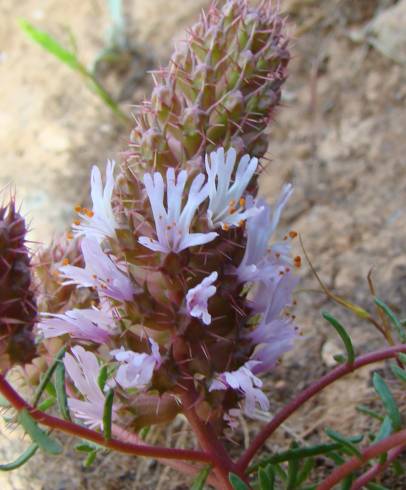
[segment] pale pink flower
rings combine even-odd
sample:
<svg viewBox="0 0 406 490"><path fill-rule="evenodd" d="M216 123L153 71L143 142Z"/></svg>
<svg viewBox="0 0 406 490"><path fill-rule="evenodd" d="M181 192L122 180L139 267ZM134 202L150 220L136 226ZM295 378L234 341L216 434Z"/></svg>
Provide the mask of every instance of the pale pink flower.
<svg viewBox="0 0 406 490"><path fill-rule="evenodd" d="M186 308L188 313L193 317L199 318L205 325L209 325L211 322L211 316L208 311L208 301L216 292L216 287L212 285L216 281L218 276L217 272L213 272L200 283L196 286L188 291L186 297Z"/></svg>
<svg viewBox="0 0 406 490"><path fill-rule="evenodd" d="M245 398L244 409L245 414L251 417L255 417L255 407L258 404L262 410L269 410L269 401L260 388L261 388L263 384L261 380L252 373L253 369L256 365L258 361L248 361L236 371L222 373L217 375L215 380L213 380L209 388L209 391L233 389L243 394Z"/></svg>
<svg viewBox="0 0 406 490"><path fill-rule="evenodd" d="M73 230L76 235L83 235L97 239L99 242L108 237L115 237L115 231L119 226L115 218L112 207L112 195L115 183L113 174L115 165L115 161L108 161L106 167L106 181L104 189L103 186L101 172L97 166L93 166L91 174L91 195L93 206L91 213L80 213L81 223L77 225L73 224Z"/></svg>
<svg viewBox="0 0 406 490"><path fill-rule="evenodd" d="M233 175L236 163L236 152L234 148L231 148L225 153L222 147L206 156L206 160L205 165L208 177L209 197L208 218L210 225L214 228L220 226L239 226L242 221L254 215L260 210L255 207L246 208L244 202L243 195L245 191L256 171L258 163L257 158L252 158L248 155L244 155L240 160L234 178Z"/></svg>
<svg viewBox="0 0 406 490"><path fill-rule="evenodd" d="M110 310L104 309L104 310L93 307L88 309L73 309L61 314L52 314L42 313L46 317L39 323L38 327L43 334L45 338L50 338L62 335L67 334L74 338L90 341L101 344L107 342L114 331L116 327Z"/></svg>
<svg viewBox="0 0 406 490"><path fill-rule="evenodd" d="M238 277L242 282L266 279L272 268L276 264L287 264L291 262L291 248L289 240L272 244L271 252L268 251L269 243L279 223L280 217L283 209L293 192L293 188L291 184L285 184L274 206L269 205L260 199L255 204L251 202L249 203L251 207L255 207L261 211L248 218L246 228L247 238L247 242L244 256L237 270Z"/></svg>
<svg viewBox="0 0 406 490"><path fill-rule="evenodd" d="M164 253L173 252L177 253L189 247L205 244L217 238L217 233L190 233L190 227L198 206L208 197L208 187L204 182L205 178L203 174L199 174L194 178L187 196L186 203L182 210L182 202L184 198L184 191L187 180L187 173L184 169L176 177L174 168L168 168L166 176L166 208L164 204L165 185L162 175L157 172L152 175L148 173L144 175L145 189L149 199L154 217L157 239L155 240L149 237L143 236L139 238L139 243L152 250Z"/></svg>
<svg viewBox="0 0 406 490"><path fill-rule="evenodd" d="M125 389L133 388L144 389L151 381L155 368L161 364L161 357L158 344L153 339L149 338L149 342L151 347L151 354L126 351L122 346L120 350L111 351L111 353L120 364L115 377L117 383Z"/></svg>
<svg viewBox="0 0 406 490"><path fill-rule="evenodd" d="M267 281L259 283L259 288L254 303L254 311L261 313L261 319L259 324L248 336L256 346L255 350L251 357L252 360L259 361L253 368L254 373L266 372L273 367L279 358L293 347L294 342L297 337L297 330L292 320L289 316L283 315L285 308L291 305L292 301L292 293L299 279L289 273L284 273L282 276L278 274Z"/></svg>
<svg viewBox="0 0 406 490"><path fill-rule="evenodd" d="M86 351L82 346L76 346L71 349L73 355L66 353L63 361L67 372L77 389L83 397L83 401L72 397L68 397L68 404L69 408L77 418L82 419L86 425L92 428L103 427L103 415L105 400L105 396L99 386L97 381L100 368L96 356L92 352ZM113 405L113 421L116 417L117 406Z"/></svg>
<svg viewBox="0 0 406 490"><path fill-rule="evenodd" d="M104 253L98 241L94 238L85 238L82 240L81 247L85 263L85 269L70 265L62 266L60 270L66 280L63 284L76 284L80 287L93 287L97 288L99 295L109 297L118 301L131 301L136 290L131 281L124 271L124 265L118 267L111 257Z"/></svg>

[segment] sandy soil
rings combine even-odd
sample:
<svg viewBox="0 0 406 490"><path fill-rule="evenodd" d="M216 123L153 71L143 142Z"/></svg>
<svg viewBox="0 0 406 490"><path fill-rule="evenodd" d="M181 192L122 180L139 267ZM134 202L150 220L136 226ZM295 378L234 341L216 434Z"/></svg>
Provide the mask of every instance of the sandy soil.
<svg viewBox="0 0 406 490"><path fill-rule="evenodd" d="M372 267L378 293L392 305L405 308L406 284L406 205L405 68L371 47L365 37L355 44L351 32L360 31L394 1L361 0L354 5L350 0L309 1L285 0L284 7L298 27L290 76L284 96L285 106L280 112L270 138L271 162L262 181L262 192L271 200L285 180L293 181L297 190L286 214L284 226L301 232L308 251L324 282L338 293L372 310L366 277ZM102 0L59 2L49 0L16 2L1 0L0 9L0 82L0 146L2 153L0 168L0 186L12 182L17 188L24 209L32 219L33 239L46 242L52 233L64 230L72 218L72 206L86 197L88 170L93 163L102 163L108 158L119 158L119 151L125 149L128 130L120 126L74 74L27 41L17 27L17 18L22 16L64 39L64 25L74 31L83 58L90 62L103 46L103 36L107 26L106 12ZM376 331L326 301L321 293L308 292L318 287L308 268L303 266L303 291L298 296L297 313L304 335L296 349L271 376L273 410L316 376L327 370L333 353L340 351L340 343L320 317L320 308L328 309L338 315L351 331L358 351L369 350L383 344ZM82 489L187 489L175 474L164 472L155 464L114 455L103 456L101 466L84 470L67 440L66 449L69 459L44 462L41 456L18 472L0 476L2 488L27 490ZM373 400L369 368L343 380L338 389L328 390L314 402L305 406L269 444L273 449L284 446L288 431L300 440L316 437L322 427L327 425L347 433L365 430L370 422L364 417L354 418L354 408L362 400ZM138 70L146 70L152 53L156 66L168 58L172 38L178 38L206 1L162 0L134 0L127 3L131 31L139 49ZM18 432L6 432L0 457L7 460L24 445ZM182 438L190 437L180 422L168 432L156 431L152 436L162 441L183 443ZM149 81L142 79L123 103L123 109L128 110L148 91ZM247 424L247 435L257 431L256 424ZM392 481L391 488L404 488L404 483Z"/></svg>

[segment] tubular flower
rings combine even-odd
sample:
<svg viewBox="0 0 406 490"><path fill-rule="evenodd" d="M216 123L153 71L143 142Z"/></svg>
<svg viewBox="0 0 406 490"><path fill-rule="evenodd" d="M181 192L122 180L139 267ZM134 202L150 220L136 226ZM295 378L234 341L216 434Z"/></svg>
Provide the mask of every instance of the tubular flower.
<svg viewBox="0 0 406 490"><path fill-rule="evenodd" d="M49 317L42 320L38 327L43 334L45 338L50 338L62 335L67 334L74 338L90 341L101 344L107 342L115 330L114 320L110 312L106 310L101 310L97 308L90 308L88 309L75 309L67 311L62 314L43 314Z"/></svg>
<svg viewBox="0 0 406 490"><path fill-rule="evenodd" d="M245 199L243 195L247 187L255 173L258 163L258 159L245 154L240 160L232 183L232 179L236 161L236 152L234 148L230 148L225 154L224 148L220 147L217 151L211 153L209 158L207 154L205 164L208 177L209 196L208 219L212 228L220 226L227 228L231 226L239 226L241 222L254 215L260 210L255 207L245 209Z"/></svg>
<svg viewBox="0 0 406 490"><path fill-rule="evenodd" d="M83 235L96 239L100 242L106 238L115 236L115 230L119 227L114 215L112 205L112 195L115 183L114 174L115 161L108 161L106 167L106 182L103 190L103 186L101 172L97 166L93 166L91 174L91 195L93 206L92 210L82 209L78 212L82 221L75 222L73 226L73 230L76 235Z"/></svg>
<svg viewBox="0 0 406 490"><path fill-rule="evenodd" d="M92 428L103 427L103 413L105 401L105 397L98 383L98 377L100 368L96 357L92 352L86 351L82 346L76 346L72 348L72 354L66 353L64 357L64 363L66 370L78 391L79 391L85 400L79 400L72 397L68 397L68 405L70 409L76 417L83 420L85 424ZM113 420L116 419L116 412L117 406L113 404Z"/></svg>
<svg viewBox="0 0 406 490"><path fill-rule="evenodd" d="M161 174L157 172L152 175L148 173L144 175L144 184L151 206L156 229L157 241L145 236L139 238L140 243L151 250L166 253L173 252L177 253L189 247L205 244L217 238L217 233L212 232L206 233L190 233L190 227L198 206L208 197L208 186L204 182L204 174L198 174L193 181L188 194L186 205L182 208L182 203L187 177L186 170L181 171L176 178L174 168L168 168L166 176L166 197L167 205L165 210L164 201L165 185Z"/></svg>
<svg viewBox="0 0 406 490"><path fill-rule="evenodd" d="M150 383L155 368L160 366L161 362L161 357L158 344L153 339L149 338L149 342L151 347L151 354L127 351L122 348L119 350L112 351L111 353L120 364L116 374L116 382L125 389L134 388L143 389Z"/></svg>
<svg viewBox="0 0 406 490"><path fill-rule="evenodd" d="M189 314L193 317L199 318L205 325L209 325L211 322L211 316L208 311L208 301L216 292L216 287L212 285L218 278L218 272L213 272L208 277L204 278L202 282L187 292L186 299L186 307Z"/></svg>
<svg viewBox="0 0 406 490"><path fill-rule="evenodd" d="M262 372L266 372L274 366L276 362L282 355L293 347L293 343L297 336L296 330L291 318L282 317L282 310L291 304L292 298L292 292L298 281L291 273L284 273L282 276L278 274L277 278L272 278L266 282L260 283L259 288L255 302L256 303L255 310L262 314L261 320L258 326L249 334L249 338L257 345L251 358L258 363L253 366L253 372L257 373Z"/></svg>
<svg viewBox="0 0 406 490"><path fill-rule="evenodd" d="M286 240L272 245L271 253L268 253L268 248L269 242L277 227L284 207L293 192L293 188L291 184L286 184L283 188L281 193L273 208L260 199L258 203L262 209L247 220L246 233L247 231L247 242L244 256L237 270L237 275L242 282L266 278L269 271L276 263L290 263L291 257L290 242Z"/></svg>
<svg viewBox="0 0 406 490"><path fill-rule="evenodd" d="M133 297L135 290L130 280L124 272L120 270L110 257L104 253L99 243L93 238L84 238L81 244L82 251L85 263L85 268L82 268L70 265L62 266L60 270L66 279L65 284L76 284L80 287L95 287L100 295L109 297L118 301L130 301Z"/></svg>
<svg viewBox="0 0 406 490"><path fill-rule="evenodd" d="M244 411L248 416L254 417L256 404L258 404L262 410L269 410L269 402L266 396L260 389L263 384L261 380L253 374L253 370L258 363L255 361L249 361L235 371L220 373L209 387L209 391L233 389L242 393L245 396Z"/></svg>

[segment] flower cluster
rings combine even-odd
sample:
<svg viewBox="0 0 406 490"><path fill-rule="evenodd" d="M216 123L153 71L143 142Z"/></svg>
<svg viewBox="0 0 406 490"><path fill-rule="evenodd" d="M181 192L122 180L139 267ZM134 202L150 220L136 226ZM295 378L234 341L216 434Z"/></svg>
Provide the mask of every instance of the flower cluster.
<svg viewBox="0 0 406 490"><path fill-rule="evenodd" d="M68 236L76 245L76 254L63 254L49 283L59 299L64 288L69 291L66 303L47 301L38 329L45 342L59 337L71 347L72 353L67 359L67 370L73 382L70 404L73 413L87 424L99 427L104 392L94 385L102 365L108 372L107 386L115 388L116 412L136 427L171 419L186 406L185 395L192 395L197 415L221 431L239 409L254 417L256 405L266 411L268 402L258 375L266 373L293 344L296 331L290 309L296 279L292 271L299 262L291 257L292 232L280 241L274 239L281 214L292 192L290 184L285 186L272 207L257 196L257 180L268 137L265 131L279 102L289 56L283 21L267 1L252 9L245 0L229 0L221 7L213 6L192 29L183 49L176 52L169 68L154 75L156 84L151 100L142 106L132 133L130 150L116 175L114 162L108 162L104 178L96 166L91 173L91 208L76 206L77 217ZM74 404L75 388L79 403Z"/></svg>
<svg viewBox="0 0 406 490"><path fill-rule="evenodd" d="M210 404L225 403L224 417L242 399L244 413L254 416L256 404L267 410L268 402L257 374L267 372L285 352L291 348L296 334L292 318L285 311L292 301L292 291L297 281L291 271L292 265L289 238L268 246L277 227L282 210L292 192L291 185L285 186L274 207L255 197L247 189L257 170L258 160L245 155L238 159L236 150L220 148L206 158L206 174L200 173L190 179L187 171L167 170L166 181L159 172L143 175L143 190L150 206L146 213L149 235L138 235L139 253L144 256L142 248L147 249L146 274L141 274L127 257L113 252L121 243L114 237L128 227L105 197L112 199L112 164L108 162L105 188L100 188L100 175L93 170L91 183L94 214L73 228L81 234L82 267L66 264L59 267L62 285L93 289L97 299L92 306L45 314L38 328L45 338L68 335L73 343L84 343L96 346L102 361L111 365L111 381L127 398L132 392L165 391L176 397L186 369L191 376L206 375L208 380L200 381L199 388ZM85 401L70 399L70 406L75 415L91 426L100 426L104 396L96 382L100 368L95 355L77 344L65 360L67 371ZM239 258L213 252L229 242L243 252ZM171 299L169 279L181 285L182 294ZM155 291L148 285L148 269L155 278ZM189 359L183 359L182 344L191 350ZM190 258L201 261L199 267L189 266ZM178 269L173 271L169 269L170 261L177 261ZM196 344L201 351L195 359ZM146 296L152 305L144 305ZM227 396L228 391L234 392L234 397ZM225 300L230 304L222 309Z"/></svg>

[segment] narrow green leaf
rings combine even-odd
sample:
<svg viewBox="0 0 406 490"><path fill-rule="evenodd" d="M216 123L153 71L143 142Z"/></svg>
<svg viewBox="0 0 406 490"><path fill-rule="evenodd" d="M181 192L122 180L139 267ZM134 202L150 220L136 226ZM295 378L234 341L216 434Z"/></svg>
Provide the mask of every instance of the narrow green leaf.
<svg viewBox="0 0 406 490"><path fill-rule="evenodd" d="M10 463L0 465L0 471L11 471L16 469L24 465L27 461L33 457L36 452L38 448L38 445L34 443L27 448L16 460Z"/></svg>
<svg viewBox="0 0 406 490"><path fill-rule="evenodd" d="M359 450L355 444L351 441L351 439L344 436L336 431L332 430L333 429L326 428L325 431L326 435L336 442L341 444L342 445L342 449L346 449L349 453L358 457L361 457L361 454Z"/></svg>
<svg viewBox="0 0 406 490"><path fill-rule="evenodd" d="M50 408L55 405L56 401L56 399L52 397L50 397L41 402L38 406L38 408L39 410L44 412L48 410Z"/></svg>
<svg viewBox="0 0 406 490"><path fill-rule="evenodd" d="M93 451L89 453L84 463L85 468L86 467L90 467L93 464L95 460L97 455L97 451L95 450L93 450Z"/></svg>
<svg viewBox="0 0 406 490"><path fill-rule="evenodd" d="M100 388L104 393L104 391L105 385L107 381L108 375L108 367L109 366L106 365L102 366L99 372L97 381Z"/></svg>
<svg viewBox="0 0 406 490"><path fill-rule="evenodd" d="M305 461L301 470L297 478L297 485L302 485L309 477L309 476L315 465L315 458L310 458L306 460Z"/></svg>
<svg viewBox="0 0 406 490"><path fill-rule="evenodd" d="M375 304L380 308L381 308L391 321L396 330L399 337L402 343L406 342L406 333L402 326L400 321L395 314L388 305L384 303L381 299L377 298L375 298Z"/></svg>
<svg viewBox="0 0 406 490"><path fill-rule="evenodd" d="M397 354L398 359L400 360L402 364L406 364L406 354L401 352Z"/></svg>
<svg viewBox="0 0 406 490"><path fill-rule="evenodd" d="M405 382L406 382L406 371L394 363L393 364L392 362L390 366L393 373L400 381Z"/></svg>
<svg viewBox="0 0 406 490"><path fill-rule="evenodd" d="M379 484L370 482L372 483L367 484L366 487L369 490L390 490L389 488Z"/></svg>
<svg viewBox="0 0 406 490"><path fill-rule="evenodd" d="M396 431L401 428L401 416L399 410L395 401L387 385L382 377L378 373L374 373L373 378L373 384L385 407L386 411L388 415L391 420L393 428Z"/></svg>
<svg viewBox="0 0 406 490"><path fill-rule="evenodd" d="M358 405L356 408L357 411L364 414L368 415L382 422L384 419L384 417L379 414L375 411L364 405Z"/></svg>
<svg viewBox="0 0 406 490"><path fill-rule="evenodd" d="M299 471L300 465L300 460L297 458L293 459L291 459L288 463L288 479L286 489L289 490L293 490L295 489Z"/></svg>
<svg viewBox="0 0 406 490"><path fill-rule="evenodd" d="M248 486L236 475L232 473L230 473L229 476L229 480L234 490L249 490Z"/></svg>
<svg viewBox="0 0 406 490"><path fill-rule="evenodd" d="M323 317L331 324L341 338L344 344L346 350L347 356L347 362L352 365L355 359L355 354L351 339L349 335L345 329L337 319L327 312L322 312Z"/></svg>
<svg viewBox="0 0 406 490"><path fill-rule="evenodd" d="M19 421L34 443L36 443L39 447L39 448L48 453L54 455L60 454L62 452L62 448L59 443L55 440L50 438L47 433L40 428L36 422L31 416L25 408L19 412L18 417Z"/></svg>
<svg viewBox="0 0 406 490"><path fill-rule="evenodd" d="M271 473L264 468L260 468L258 472L258 476L260 488L262 490L273 490L274 486L274 474L273 472Z"/></svg>
<svg viewBox="0 0 406 490"><path fill-rule="evenodd" d="M251 473L255 471L260 467L270 464L274 464L288 461L292 459L299 458L299 459L326 454L330 452L339 450L342 446L342 442L337 442L332 444L322 444L309 447L304 447L292 449L271 456L260 461L249 468L248 473ZM361 436L350 437L346 439L352 443L358 443L362 441L363 437L361 434Z"/></svg>
<svg viewBox="0 0 406 490"><path fill-rule="evenodd" d="M55 387L57 399L58 407L61 414L64 419L71 421L71 418L69 410L67 397L65 383L65 368L64 364L60 361L57 366L55 372Z"/></svg>
<svg viewBox="0 0 406 490"><path fill-rule="evenodd" d="M114 396L114 390L110 389L106 397L104 406L103 417L103 430L104 438L107 440L111 439L112 431L112 412Z"/></svg>
<svg viewBox="0 0 406 490"><path fill-rule="evenodd" d="M21 28L30 38L63 63L67 65L75 71L82 71L83 67L74 53L66 49L54 38L49 34L35 27L26 20L21 18L19 22Z"/></svg>
<svg viewBox="0 0 406 490"><path fill-rule="evenodd" d="M33 403L34 408L38 403L55 370L58 363L63 357L66 351L66 347L64 347L59 350L54 359L52 364L49 367L38 386L34 396Z"/></svg>
<svg viewBox="0 0 406 490"><path fill-rule="evenodd" d="M203 490L206 481L210 473L212 466L208 465L201 470L196 477L192 485L191 490Z"/></svg>
<svg viewBox="0 0 406 490"><path fill-rule="evenodd" d="M148 427L143 427L139 432L139 437L143 440L145 440L149 433L151 428L150 426L146 426Z"/></svg>
<svg viewBox="0 0 406 490"><path fill-rule="evenodd" d="M380 428L373 441L375 443L380 441L384 439L390 435L393 431L392 421L391 420L389 416L385 416Z"/></svg>
<svg viewBox="0 0 406 490"><path fill-rule="evenodd" d="M350 490L354 479L354 475L350 475L343 479L341 486L341 490Z"/></svg>

